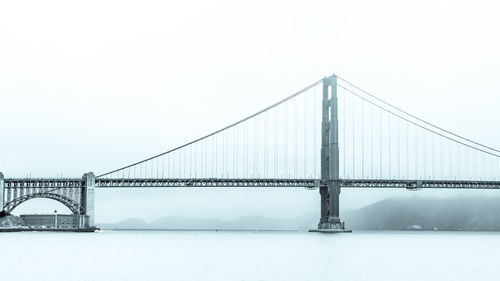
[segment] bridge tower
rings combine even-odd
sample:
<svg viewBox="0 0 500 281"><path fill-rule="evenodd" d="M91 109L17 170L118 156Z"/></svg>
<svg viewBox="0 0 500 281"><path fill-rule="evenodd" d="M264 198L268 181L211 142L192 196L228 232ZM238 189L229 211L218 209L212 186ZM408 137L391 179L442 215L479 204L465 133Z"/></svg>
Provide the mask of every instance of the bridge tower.
<svg viewBox="0 0 500 281"><path fill-rule="evenodd" d="M4 211L4 201L5 203L4 195L5 181L3 173L0 172L0 200L1 206L0 204L1 209L0 212L3 211Z"/></svg>
<svg viewBox="0 0 500 281"><path fill-rule="evenodd" d="M94 173L90 172L84 174L83 179L85 183L81 192L81 203L84 207L85 211L84 215L88 216L88 220L84 223L85 227L94 227L95 207L95 177Z"/></svg>
<svg viewBox="0 0 500 281"><path fill-rule="evenodd" d="M339 212L340 179L339 174L339 166L338 119L337 82L337 75L323 78L322 124L321 163L321 178L322 182L327 182L327 186L320 186L321 206L321 217L318 226L318 231L325 232L351 232L344 229L344 224L340 221Z"/></svg>

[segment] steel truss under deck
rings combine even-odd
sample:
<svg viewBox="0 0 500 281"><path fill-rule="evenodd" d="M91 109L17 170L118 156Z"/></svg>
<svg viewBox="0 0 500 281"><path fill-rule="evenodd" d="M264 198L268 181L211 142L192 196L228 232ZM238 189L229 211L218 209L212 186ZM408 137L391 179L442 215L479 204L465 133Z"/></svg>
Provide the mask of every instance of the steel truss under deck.
<svg viewBox="0 0 500 281"><path fill-rule="evenodd" d="M203 179L182 178L177 179L153 178L154 179L136 178L124 179L96 178L96 188L149 188L172 187L269 187L292 188L302 187L312 189L327 185L327 180L311 179L252 179L248 178L228 179L219 179L215 178ZM420 189L500 189L500 181L476 181L454 180L382 180L339 179L341 188L391 188ZM61 178L43 179L31 179L5 179L5 188L18 188L22 189L41 188L80 188L85 185L84 179L73 178L59 179Z"/></svg>

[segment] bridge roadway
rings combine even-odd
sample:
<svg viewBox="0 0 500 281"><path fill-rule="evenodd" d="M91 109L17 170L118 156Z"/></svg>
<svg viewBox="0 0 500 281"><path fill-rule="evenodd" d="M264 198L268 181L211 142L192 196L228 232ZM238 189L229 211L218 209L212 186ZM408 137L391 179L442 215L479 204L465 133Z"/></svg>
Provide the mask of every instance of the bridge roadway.
<svg viewBox="0 0 500 281"><path fill-rule="evenodd" d="M117 179L109 178L95 178L95 188L150 188L173 187L269 187L292 188L303 187L309 189L315 189L321 186L327 186L327 180L311 179L248 179L244 178L232 179L226 179L210 178L206 179L184 178L171 179L163 178L121 178ZM500 181L476 181L454 180L394 180L372 179L341 179L340 182L342 188L405 188L410 190L427 188L442 189L500 189ZM42 179L26 178L5 178L5 188L16 188L25 189L36 188L49 189L72 188L82 188L85 184L85 180L77 178L46 178Z"/></svg>

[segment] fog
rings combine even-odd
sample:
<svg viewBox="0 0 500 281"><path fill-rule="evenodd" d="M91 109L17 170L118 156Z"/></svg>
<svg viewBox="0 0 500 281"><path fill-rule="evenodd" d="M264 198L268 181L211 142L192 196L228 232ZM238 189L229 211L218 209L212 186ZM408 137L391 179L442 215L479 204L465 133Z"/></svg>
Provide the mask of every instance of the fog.
<svg viewBox="0 0 500 281"><path fill-rule="evenodd" d="M411 3L396 1L254 1L248 2L208 1L88 1L80 3L61 1L26 1L0 3L0 169L6 177L56 177L80 177L87 171L102 173L169 149L224 126L256 111L306 86L324 76L336 73L378 96L427 120L484 144L499 148L500 142L497 126L500 83L500 39L497 35L500 25L497 15L499 4L493 1L422 1ZM96 194L96 222L113 221L133 216L150 220L167 215L226 218L248 215L291 217L319 209L318 191L275 189L219 189L98 190ZM389 196L408 196L406 190L343 190L340 197L343 210L358 208ZM24 203L18 210L28 212L65 208L57 203L42 200ZM425 190L410 195L446 197L459 192ZM460 191L460 193L496 196L496 191Z"/></svg>

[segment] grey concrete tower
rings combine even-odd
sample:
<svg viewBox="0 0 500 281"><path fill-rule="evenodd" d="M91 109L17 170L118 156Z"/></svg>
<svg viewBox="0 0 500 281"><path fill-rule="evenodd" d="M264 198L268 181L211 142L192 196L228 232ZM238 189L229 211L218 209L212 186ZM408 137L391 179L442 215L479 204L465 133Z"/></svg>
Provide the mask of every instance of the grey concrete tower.
<svg viewBox="0 0 500 281"><path fill-rule="evenodd" d="M344 226L339 217L339 201L340 189L339 166L338 120L337 87L337 76L333 75L323 79L322 125L321 163L321 177L322 181L326 181L328 185L320 187L321 205L321 217L317 229L335 232L344 231Z"/></svg>
<svg viewBox="0 0 500 281"><path fill-rule="evenodd" d="M4 206L5 202L4 195L5 182L3 173L0 172L0 201L1 205L0 207L0 211L2 211L4 210Z"/></svg>
<svg viewBox="0 0 500 281"><path fill-rule="evenodd" d="M85 213L84 215L88 216L88 220L84 223L86 227L94 227L95 207L95 175L91 172L84 174L83 179L85 182L84 187L82 190L82 202L81 202L85 209Z"/></svg>

